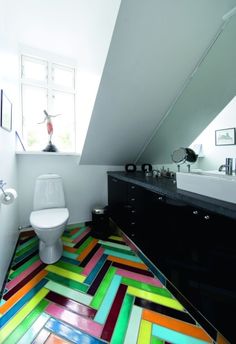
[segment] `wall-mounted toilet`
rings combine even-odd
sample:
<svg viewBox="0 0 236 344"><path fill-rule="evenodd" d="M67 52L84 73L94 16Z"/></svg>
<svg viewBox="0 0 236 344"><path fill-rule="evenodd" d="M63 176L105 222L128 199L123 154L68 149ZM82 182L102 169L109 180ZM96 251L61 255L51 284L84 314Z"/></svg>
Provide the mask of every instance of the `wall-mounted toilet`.
<svg viewBox="0 0 236 344"><path fill-rule="evenodd" d="M69 215L68 209L65 206L65 202L62 178L56 174L46 174L38 176L35 185L33 206L33 210L30 215L30 222L39 239L39 254L40 258L44 263L49 264L55 263L57 261L61 258L63 250L63 245L61 239L63 232L68 221Z"/></svg>

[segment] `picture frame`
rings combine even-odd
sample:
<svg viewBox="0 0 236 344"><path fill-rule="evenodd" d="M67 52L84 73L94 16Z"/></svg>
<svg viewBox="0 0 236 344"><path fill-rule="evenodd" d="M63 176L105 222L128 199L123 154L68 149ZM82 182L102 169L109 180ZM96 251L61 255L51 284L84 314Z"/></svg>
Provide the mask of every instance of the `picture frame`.
<svg viewBox="0 0 236 344"><path fill-rule="evenodd" d="M235 128L225 128L227 129L223 129L215 130L215 144L216 146L233 145L235 144Z"/></svg>
<svg viewBox="0 0 236 344"><path fill-rule="evenodd" d="M10 132L12 129L12 104L11 102L6 95L3 90L1 90L0 95L0 124L2 128Z"/></svg>

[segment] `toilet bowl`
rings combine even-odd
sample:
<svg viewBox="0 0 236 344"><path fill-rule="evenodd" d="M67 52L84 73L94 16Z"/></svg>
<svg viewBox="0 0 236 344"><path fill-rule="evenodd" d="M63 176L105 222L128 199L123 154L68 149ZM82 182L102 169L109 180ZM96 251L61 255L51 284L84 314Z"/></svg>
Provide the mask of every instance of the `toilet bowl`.
<svg viewBox="0 0 236 344"><path fill-rule="evenodd" d="M53 174L46 174L38 177L35 184L34 199L34 203L33 210L30 215L30 222L39 239L39 256L42 261L47 264L52 264L60 259L63 251L63 247L61 237L63 233L69 217L69 212L65 205L64 192L63 190L62 179L59 175Z"/></svg>

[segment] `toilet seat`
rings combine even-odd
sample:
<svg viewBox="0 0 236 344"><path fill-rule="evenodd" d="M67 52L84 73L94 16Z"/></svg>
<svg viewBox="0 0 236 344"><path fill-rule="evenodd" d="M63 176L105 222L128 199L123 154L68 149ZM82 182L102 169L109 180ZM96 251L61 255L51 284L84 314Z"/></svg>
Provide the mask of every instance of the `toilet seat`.
<svg viewBox="0 0 236 344"><path fill-rule="evenodd" d="M53 208L51 209L46 209L34 211L31 212L30 218L30 222L33 228L35 228L41 230L51 230L58 227L59 226L63 225L68 220L69 216L69 212L67 208Z"/></svg>

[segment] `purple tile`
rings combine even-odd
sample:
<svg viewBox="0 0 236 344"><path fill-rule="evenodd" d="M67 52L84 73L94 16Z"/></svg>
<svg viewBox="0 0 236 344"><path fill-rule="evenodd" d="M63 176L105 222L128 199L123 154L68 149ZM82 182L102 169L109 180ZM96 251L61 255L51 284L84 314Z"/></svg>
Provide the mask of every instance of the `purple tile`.
<svg viewBox="0 0 236 344"><path fill-rule="evenodd" d="M150 301L140 298L136 297L135 300L134 304L139 307L151 310L155 312L157 312L173 318L187 322L192 324L196 324L196 322L194 320L188 313L176 310Z"/></svg>
<svg viewBox="0 0 236 344"><path fill-rule="evenodd" d="M91 237L90 233L91 232L88 233L77 243L73 246L75 248L79 248L83 243L83 242L87 240L90 235Z"/></svg>
<svg viewBox="0 0 236 344"><path fill-rule="evenodd" d="M90 295L94 295L106 273L111 264L111 262L107 260L103 266L95 279L91 285L87 292Z"/></svg>
<svg viewBox="0 0 236 344"><path fill-rule="evenodd" d="M128 287L122 284L120 285L115 298L112 305L105 324L102 333L101 338L107 341L110 341L111 338L116 324L117 319L119 315L120 309L122 305L123 300L125 296L127 288Z"/></svg>
<svg viewBox="0 0 236 344"><path fill-rule="evenodd" d="M17 263L12 266L12 270L16 270L18 268L33 257L39 253L33 252L32 253Z"/></svg>
<svg viewBox="0 0 236 344"><path fill-rule="evenodd" d="M46 299L62 306L73 312L88 318L92 318L93 319L96 314L96 310L94 310L94 309L79 303L73 300L67 298L51 291L47 294Z"/></svg>
<svg viewBox="0 0 236 344"><path fill-rule="evenodd" d="M4 300L6 300L6 301L20 289L27 283L42 270L43 270L46 265L47 264L41 264L41 265L26 277L14 287L4 295Z"/></svg>
<svg viewBox="0 0 236 344"><path fill-rule="evenodd" d="M125 265L120 263L114 262L113 261L112 266L126 270L137 273L148 276L153 277L155 276L149 271L145 270L144 270L130 266Z"/></svg>

